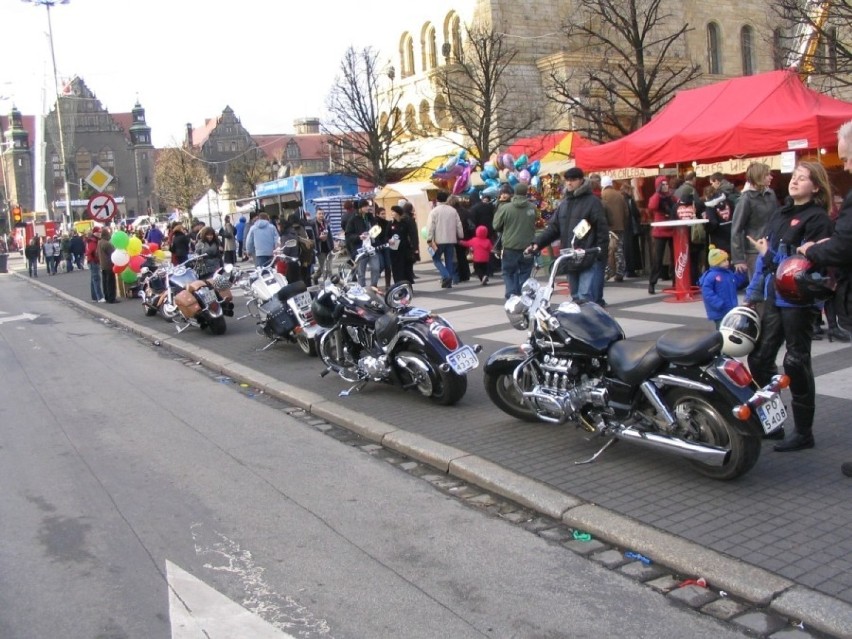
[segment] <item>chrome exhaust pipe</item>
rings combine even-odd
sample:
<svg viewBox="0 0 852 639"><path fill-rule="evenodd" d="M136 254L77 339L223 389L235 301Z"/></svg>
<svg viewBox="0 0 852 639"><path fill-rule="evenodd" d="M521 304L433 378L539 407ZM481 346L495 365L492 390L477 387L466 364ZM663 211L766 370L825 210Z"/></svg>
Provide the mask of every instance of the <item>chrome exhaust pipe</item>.
<svg viewBox="0 0 852 639"><path fill-rule="evenodd" d="M719 467L727 463L730 455L730 450L710 445L691 442L658 433L643 432L630 428L626 428L612 434L617 438L635 444L659 451L676 455L705 464Z"/></svg>

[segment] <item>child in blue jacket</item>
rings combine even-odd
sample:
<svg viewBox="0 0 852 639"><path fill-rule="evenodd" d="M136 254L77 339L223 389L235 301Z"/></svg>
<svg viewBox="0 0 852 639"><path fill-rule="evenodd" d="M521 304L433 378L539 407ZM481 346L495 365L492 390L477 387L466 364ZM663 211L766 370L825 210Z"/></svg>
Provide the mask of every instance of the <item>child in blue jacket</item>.
<svg viewBox="0 0 852 639"><path fill-rule="evenodd" d="M737 291L748 283L747 275L731 269L728 253L711 245L708 255L708 263L710 267L701 277L699 283L708 319L714 322L718 330L722 318L739 303Z"/></svg>

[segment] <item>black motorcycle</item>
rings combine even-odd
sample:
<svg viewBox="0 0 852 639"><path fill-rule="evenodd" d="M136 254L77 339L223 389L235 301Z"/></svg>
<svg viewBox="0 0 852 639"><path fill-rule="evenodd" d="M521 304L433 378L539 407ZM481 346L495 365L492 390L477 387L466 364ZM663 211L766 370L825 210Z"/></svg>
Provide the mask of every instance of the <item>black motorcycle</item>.
<svg viewBox="0 0 852 639"><path fill-rule="evenodd" d="M478 366L479 345L463 345L458 335L449 323L439 315L411 306L413 291L409 282L401 282L391 287L383 298L374 290L360 286L344 273L342 277L336 276L327 282L312 304L313 317L324 330L319 339L319 355L326 366L322 377L333 371L345 380L355 384L347 390L341 391L341 397L361 389L369 381L389 383L410 390L414 390L442 405L453 405L463 397L467 389L467 373ZM368 259L373 248L360 251L351 265L353 274L360 259Z"/></svg>
<svg viewBox="0 0 852 639"><path fill-rule="evenodd" d="M502 411L521 420L572 424L610 439L584 464L595 460L611 443L621 440L687 458L701 474L718 479L733 479L747 472L760 456L762 436L778 429L788 415L778 393L790 383L788 377L779 374L765 388L758 387L744 363L723 354L723 337L718 331L673 329L654 341L627 340L618 322L596 303L569 301L551 306L556 276L562 267L581 262L588 252L567 248L560 251L545 287L533 278L524 284L521 296L513 296L504 305L513 327L529 332L525 343L500 349L487 359L484 378L487 395Z"/></svg>

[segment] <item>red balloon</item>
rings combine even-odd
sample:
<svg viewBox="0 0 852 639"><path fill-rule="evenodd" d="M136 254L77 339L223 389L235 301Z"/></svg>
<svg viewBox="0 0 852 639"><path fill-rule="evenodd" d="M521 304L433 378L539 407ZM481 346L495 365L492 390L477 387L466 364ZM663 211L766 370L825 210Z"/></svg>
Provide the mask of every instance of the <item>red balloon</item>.
<svg viewBox="0 0 852 639"><path fill-rule="evenodd" d="M160 245L156 243L149 243L146 245L149 252L153 253L160 249ZM143 248L143 253L144 251L144 246Z"/></svg>
<svg viewBox="0 0 852 639"><path fill-rule="evenodd" d="M134 273L139 273L144 265L146 260L144 256L141 255L131 256L128 266Z"/></svg>
<svg viewBox="0 0 852 639"><path fill-rule="evenodd" d="M119 274L124 271L127 266L128 265L123 265L119 266L114 264L112 269L115 274Z"/></svg>

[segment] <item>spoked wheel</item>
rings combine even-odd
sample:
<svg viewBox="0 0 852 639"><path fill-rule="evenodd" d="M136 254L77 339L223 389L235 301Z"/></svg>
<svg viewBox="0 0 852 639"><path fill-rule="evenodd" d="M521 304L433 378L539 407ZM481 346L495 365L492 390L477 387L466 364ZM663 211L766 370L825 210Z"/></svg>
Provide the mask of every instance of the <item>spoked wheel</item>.
<svg viewBox="0 0 852 639"><path fill-rule="evenodd" d="M710 478L726 480L733 479L745 473L752 468L757 461L761 451L761 438L754 436L743 436L730 423L731 417L725 417L724 413L705 396L687 389L676 388L666 393L665 400L680 424L686 431L696 433L690 440L728 449L730 453L727 462L721 466L713 466L692 460L690 462L698 472Z"/></svg>
<svg viewBox="0 0 852 639"><path fill-rule="evenodd" d="M305 354L312 357L316 357L318 353L317 346L317 340L303 333L299 333L296 337L296 341L299 347L302 351Z"/></svg>
<svg viewBox="0 0 852 639"><path fill-rule="evenodd" d="M341 329L338 327L318 338L318 353L324 364L334 371L340 373L345 370L354 366L354 361L349 357L345 351L345 343Z"/></svg>
<svg viewBox="0 0 852 639"><path fill-rule="evenodd" d="M227 329L226 321L224 317L216 317L209 320L207 325L212 335L221 335L225 333Z"/></svg>
<svg viewBox="0 0 852 639"><path fill-rule="evenodd" d="M486 392L493 403L504 412L518 419L531 422L539 421L536 413L524 400L513 379L513 370L505 373L490 374L486 373L484 377ZM524 373L520 378L525 390L533 389L534 382L529 373Z"/></svg>
<svg viewBox="0 0 852 639"><path fill-rule="evenodd" d="M431 362L424 352L402 351L397 354L396 359L403 379L406 384L412 383L420 393L438 404L448 406L456 403L465 395L467 388L467 377L450 371L445 372Z"/></svg>

